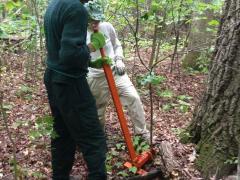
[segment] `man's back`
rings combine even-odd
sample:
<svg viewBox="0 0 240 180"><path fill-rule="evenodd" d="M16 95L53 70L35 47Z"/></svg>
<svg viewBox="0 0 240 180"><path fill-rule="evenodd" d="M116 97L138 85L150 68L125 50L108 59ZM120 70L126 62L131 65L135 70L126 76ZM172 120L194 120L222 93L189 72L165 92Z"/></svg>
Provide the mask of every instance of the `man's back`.
<svg viewBox="0 0 240 180"><path fill-rule="evenodd" d="M81 150L88 167L88 180L103 180L107 179L106 174L105 162L106 156L106 141L103 129L99 121L94 97L92 95L85 76L87 71L90 54L89 50L86 44L87 24L88 15L82 3L85 0L56 0L52 0L45 14L44 24L48 54L47 61L47 68L44 75L44 83L46 87L50 106L53 118L53 130L57 133L57 137L51 139L52 169L52 180L66 179L70 179L70 173L73 165L76 148L77 145ZM103 37L96 38L91 41L91 44L95 42L98 46L98 48L102 48L105 44L101 42Z"/></svg>
<svg viewBox="0 0 240 180"><path fill-rule="evenodd" d="M89 52L88 48L86 44L87 20L87 13L85 9L79 0L52 0L47 9L44 20L44 26L46 38L46 44L48 53L47 62L48 68L60 73L71 76L78 77L86 74L89 58Z"/></svg>

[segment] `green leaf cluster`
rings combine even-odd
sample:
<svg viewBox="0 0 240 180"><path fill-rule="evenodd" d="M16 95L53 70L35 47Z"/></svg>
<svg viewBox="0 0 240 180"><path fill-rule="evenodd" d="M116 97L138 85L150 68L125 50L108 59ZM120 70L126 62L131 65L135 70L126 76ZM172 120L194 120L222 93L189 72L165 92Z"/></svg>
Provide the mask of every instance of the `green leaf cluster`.
<svg viewBox="0 0 240 180"><path fill-rule="evenodd" d="M8 2L0 2L0 11L2 10L3 11L5 15L2 19L2 21L0 24L0 38L18 40L24 41L21 44L22 49L27 50L29 49L27 48L33 48L30 50L36 49L37 44L40 40L39 39L40 36L44 36L43 27L43 16L46 6L48 2L47 0L19 0L15 2L11 0L6 1Z"/></svg>
<svg viewBox="0 0 240 180"><path fill-rule="evenodd" d="M157 95L161 97L166 103L163 104L162 109L164 111L170 111L172 109L177 108L181 111L180 112L184 113L188 112L191 105L189 101L193 98L191 97L186 95L182 95L176 96L174 94L171 90L167 89L168 90L161 91L157 91Z"/></svg>
<svg viewBox="0 0 240 180"><path fill-rule="evenodd" d="M138 82L141 86L145 86L150 84L157 85L158 85L164 82L167 79L163 76L157 75L156 76L154 72L150 73L149 75L149 73L143 76L138 77Z"/></svg>
<svg viewBox="0 0 240 180"><path fill-rule="evenodd" d="M49 116L45 116L37 118L32 130L29 132L29 136L31 140L35 140L43 137L47 137L56 138L58 136L56 132L53 129L53 117Z"/></svg>
<svg viewBox="0 0 240 180"><path fill-rule="evenodd" d="M33 88L30 87L26 85L21 85L19 89L17 90L15 94L16 94L17 97L30 100L32 99Z"/></svg>
<svg viewBox="0 0 240 180"><path fill-rule="evenodd" d="M223 163L226 164L233 165L236 164L234 165L238 164L238 157L232 157L228 159Z"/></svg>
<svg viewBox="0 0 240 180"><path fill-rule="evenodd" d="M147 142L143 140L140 136L134 136L133 140L133 144L136 152L139 153L141 153L145 151L150 149L150 147Z"/></svg>

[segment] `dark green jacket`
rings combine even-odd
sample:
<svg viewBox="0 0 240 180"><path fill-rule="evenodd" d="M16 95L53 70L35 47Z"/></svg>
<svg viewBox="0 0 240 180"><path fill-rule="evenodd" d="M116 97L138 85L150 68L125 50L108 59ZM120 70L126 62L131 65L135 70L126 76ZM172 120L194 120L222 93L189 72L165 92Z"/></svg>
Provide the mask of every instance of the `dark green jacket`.
<svg viewBox="0 0 240 180"><path fill-rule="evenodd" d="M78 77L85 76L88 71L87 69L90 58L90 53L88 48L86 44L87 26L87 21L88 17L87 12L84 7L80 0L52 0L49 5L46 12L44 19L44 26L46 38L47 56L47 64L48 68L53 70L64 75L77 78Z"/></svg>

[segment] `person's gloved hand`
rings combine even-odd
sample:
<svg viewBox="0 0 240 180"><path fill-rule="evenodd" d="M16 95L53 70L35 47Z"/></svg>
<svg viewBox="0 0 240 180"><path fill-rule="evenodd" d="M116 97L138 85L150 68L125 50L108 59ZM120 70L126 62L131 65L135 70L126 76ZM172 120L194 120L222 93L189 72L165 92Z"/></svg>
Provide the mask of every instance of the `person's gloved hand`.
<svg viewBox="0 0 240 180"><path fill-rule="evenodd" d="M117 74L121 76L125 74L125 64L123 62L123 58L118 56L115 58L115 70Z"/></svg>
<svg viewBox="0 0 240 180"><path fill-rule="evenodd" d="M103 63L104 64L112 65L112 59L109 57L107 56L103 58L99 58L93 61L90 61L90 62L89 66L93 68L98 68L98 69L103 67Z"/></svg>
<svg viewBox="0 0 240 180"><path fill-rule="evenodd" d="M106 43L105 38L103 34L99 32L95 32L97 33L92 33L91 36L91 43L95 50L97 50L103 47Z"/></svg>

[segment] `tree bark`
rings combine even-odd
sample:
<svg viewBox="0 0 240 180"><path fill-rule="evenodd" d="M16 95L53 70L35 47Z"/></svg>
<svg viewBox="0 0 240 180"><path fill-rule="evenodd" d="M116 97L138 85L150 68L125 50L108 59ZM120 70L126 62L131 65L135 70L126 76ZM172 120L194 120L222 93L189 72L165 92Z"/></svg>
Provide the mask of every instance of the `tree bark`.
<svg viewBox="0 0 240 180"><path fill-rule="evenodd" d="M218 38L216 42L213 60L211 63L207 88L202 100L196 109L193 118L193 120L188 129L190 133L192 142L196 143L199 154L199 158L197 160L197 164L206 179L210 177L214 174L216 175L217 179L230 174L237 169L237 164L228 164L224 162L234 157L238 157L238 147L240 143L240 10L240 0L226 0L223 8L223 12L218 33Z"/></svg>

